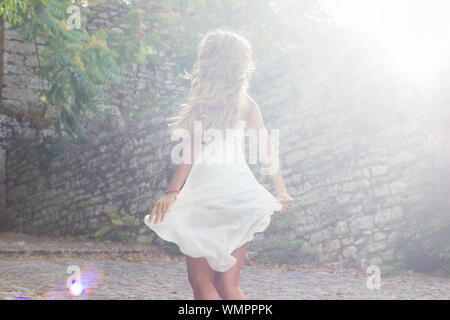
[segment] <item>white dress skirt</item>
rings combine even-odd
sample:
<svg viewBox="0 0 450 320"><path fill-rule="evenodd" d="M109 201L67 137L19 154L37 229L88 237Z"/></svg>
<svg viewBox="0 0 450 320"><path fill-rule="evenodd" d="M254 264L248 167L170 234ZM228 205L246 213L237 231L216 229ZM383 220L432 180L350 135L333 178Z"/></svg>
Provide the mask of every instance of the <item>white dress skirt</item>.
<svg viewBox="0 0 450 320"><path fill-rule="evenodd" d="M236 249L254 238L255 233L264 231L270 223L272 214L276 211L282 211L282 205L273 195L256 180L245 159L243 143L246 121L241 119L231 135L227 135L223 140L218 139L205 146L199 156L195 157L186 181L177 198L167 212L163 221L156 224L149 220L149 215L145 216L144 223L160 237L165 240L177 244L181 252L193 258L205 257L211 269L220 272L225 272L235 265L236 259L230 254Z"/></svg>

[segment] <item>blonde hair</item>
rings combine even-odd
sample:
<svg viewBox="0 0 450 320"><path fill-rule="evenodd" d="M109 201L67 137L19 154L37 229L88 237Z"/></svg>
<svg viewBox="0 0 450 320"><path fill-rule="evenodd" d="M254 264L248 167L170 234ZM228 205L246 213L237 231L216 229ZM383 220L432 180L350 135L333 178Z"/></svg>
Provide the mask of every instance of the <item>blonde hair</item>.
<svg viewBox="0 0 450 320"><path fill-rule="evenodd" d="M251 75L255 68L252 58L252 49L248 40L227 28L218 28L210 31L202 38L197 48L198 57L190 74L185 71L185 78L191 80L191 87L187 97L187 101L179 106L178 114L174 117L168 118L169 122L168 126L174 130L182 127L193 134L194 121L202 121L203 131L211 128L218 129L225 133L226 128L234 128L239 120L243 106L246 102L248 85Z"/></svg>

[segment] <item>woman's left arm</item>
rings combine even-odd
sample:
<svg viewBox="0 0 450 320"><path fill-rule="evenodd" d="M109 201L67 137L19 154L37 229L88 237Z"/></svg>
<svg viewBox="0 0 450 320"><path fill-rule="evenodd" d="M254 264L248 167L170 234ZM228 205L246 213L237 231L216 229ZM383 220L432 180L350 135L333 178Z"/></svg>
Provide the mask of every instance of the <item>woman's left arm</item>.
<svg viewBox="0 0 450 320"><path fill-rule="evenodd" d="M247 124L248 128L256 130L256 134L258 147L261 144L266 146L267 153L271 156L264 159L264 164L267 166L275 166L276 171L272 173L272 178L275 190L275 194L282 204L285 211L289 208L293 199L288 195L280 165L278 152L274 151L273 145L265 127L262 115L258 105L250 96L249 99L250 109Z"/></svg>

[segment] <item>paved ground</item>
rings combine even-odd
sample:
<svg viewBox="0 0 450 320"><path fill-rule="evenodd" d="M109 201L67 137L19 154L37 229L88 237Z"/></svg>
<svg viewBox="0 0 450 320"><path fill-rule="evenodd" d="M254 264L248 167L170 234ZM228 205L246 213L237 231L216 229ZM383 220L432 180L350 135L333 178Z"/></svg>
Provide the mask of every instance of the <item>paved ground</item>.
<svg viewBox="0 0 450 320"><path fill-rule="evenodd" d="M154 246L139 244L120 245L115 243L100 242L70 241L64 239L38 238L20 234L8 233L0 233L0 299L13 299L19 297L37 299L194 299L187 277L184 256L168 256ZM382 276L380 289L369 290L366 285L367 277L361 270L344 269L328 266L321 267L304 265L296 266L266 265L253 263L243 267L241 274L241 288L248 299L284 299L288 300L311 299L450 299L450 278L440 277L410 272L406 275ZM67 280L70 275L67 271L69 266L79 266L81 271L81 281L87 287L80 296L72 295L67 288ZM72 287L74 293L78 288Z"/></svg>

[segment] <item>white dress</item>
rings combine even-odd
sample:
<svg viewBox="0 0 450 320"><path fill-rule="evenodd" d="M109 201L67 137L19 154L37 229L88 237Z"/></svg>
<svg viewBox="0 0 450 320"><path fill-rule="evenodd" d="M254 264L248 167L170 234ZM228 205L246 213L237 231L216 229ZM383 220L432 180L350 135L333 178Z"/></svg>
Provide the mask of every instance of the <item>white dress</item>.
<svg viewBox="0 0 450 320"><path fill-rule="evenodd" d="M163 239L177 244L181 252L193 258L205 257L211 269L221 272L227 271L236 263L236 259L230 254L236 249L254 238L254 233L264 231L270 223L273 212L282 210L282 205L273 195L256 180L245 159L245 154L243 146L246 121L241 119L231 135L227 135L223 140L217 139L204 146L200 155L195 156L193 163L184 185L174 202L167 212L163 221L156 224L149 220L149 215L145 216L144 221L147 226Z"/></svg>

